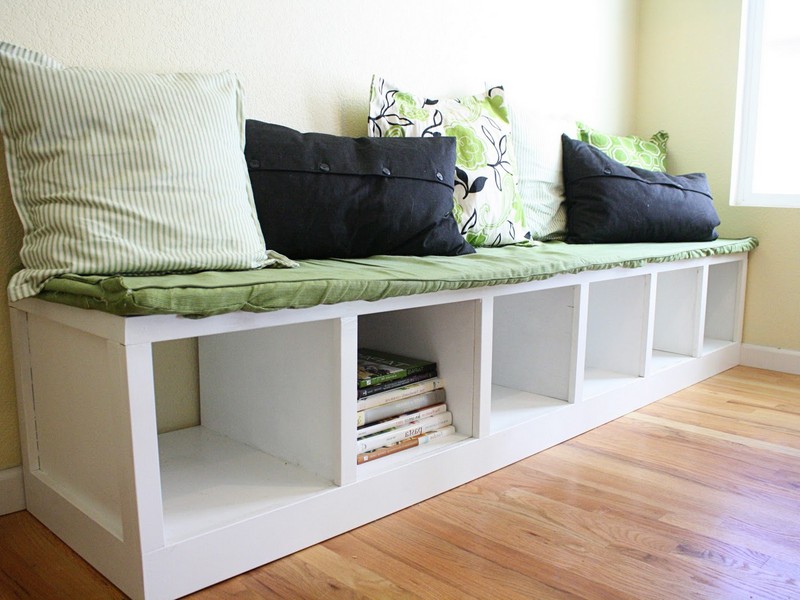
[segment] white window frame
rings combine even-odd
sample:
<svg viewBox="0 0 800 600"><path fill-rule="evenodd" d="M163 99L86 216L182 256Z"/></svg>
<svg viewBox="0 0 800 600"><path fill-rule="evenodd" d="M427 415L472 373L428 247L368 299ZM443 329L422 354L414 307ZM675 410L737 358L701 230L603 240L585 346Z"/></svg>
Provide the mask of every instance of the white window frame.
<svg viewBox="0 0 800 600"><path fill-rule="evenodd" d="M753 190L753 169L755 154L761 59L764 12L764 0L743 0L740 39L738 83L732 166L730 204L740 206L783 207L800 208L800 194L791 194L759 193Z"/></svg>

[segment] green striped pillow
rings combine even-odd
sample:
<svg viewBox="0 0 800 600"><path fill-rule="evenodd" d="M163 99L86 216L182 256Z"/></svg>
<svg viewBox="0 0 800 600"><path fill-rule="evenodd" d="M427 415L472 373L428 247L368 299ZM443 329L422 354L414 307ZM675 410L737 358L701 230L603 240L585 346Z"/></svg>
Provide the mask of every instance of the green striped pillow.
<svg viewBox="0 0 800 600"><path fill-rule="evenodd" d="M234 74L168 74L124 73L64 67L47 56L0 41L0 126L3 134L12 195L23 226L22 270L13 276L8 289L10 301L37 294L46 280L61 273L97 274L174 272L251 269L288 261L266 250L254 206L244 155L244 121L241 86Z"/></svg>

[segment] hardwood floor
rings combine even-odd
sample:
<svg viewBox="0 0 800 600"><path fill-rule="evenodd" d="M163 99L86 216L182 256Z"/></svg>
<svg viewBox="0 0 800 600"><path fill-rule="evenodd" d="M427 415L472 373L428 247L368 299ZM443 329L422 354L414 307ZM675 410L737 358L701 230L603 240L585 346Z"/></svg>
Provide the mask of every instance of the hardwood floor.
<svg viewBox="0 0 800 600"><path fill-rule="evenodd" d="M269 598L568 599L800 599L800 377L739 366L631 414L469 484L190 596L195 600ZM24 511L0 517L0 598L108 599L125 597Z"/></svg>

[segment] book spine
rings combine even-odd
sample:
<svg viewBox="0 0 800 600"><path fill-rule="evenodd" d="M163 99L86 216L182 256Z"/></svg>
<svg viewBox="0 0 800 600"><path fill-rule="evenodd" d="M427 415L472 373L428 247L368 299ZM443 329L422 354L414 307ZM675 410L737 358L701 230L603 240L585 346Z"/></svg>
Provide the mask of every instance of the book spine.
<svg viewBox="0 0 800 600"><path fill-rule="evenodd" d="M357 453L361 453L373 450L379 447L392 444L417 435L452 424L452 415L448 410L444 413L403 426L389 431L376 434L360 439L356 441L356 449Z"/></svg>
<svg viewBox="0 0 800 600"><path fill-rule="evenodd" d="M379 421L428 406L446 402L445 390L440 387L431 390L423 391L395 400L390 400L374 407L357 411L357 427L361 427Z"/></svg>
<svg viewBox="0 0 800 600"><path fill-rule="evenodd" d="M452 425L426 433L412 437L392 445L381 447L371 451L358 454L357 459L357 464L361 464L414 447L425 444L433 440L453 434L456 430Z"/></svg>
<svg viewBox="0 0 800 600"><path fill-rule="evenodd" d="M431 377L424 375L419 376L413 376L409 381L401 380L380 385L387 386L373 391L369 388L359 390L357 401L357 410L364 410L421 393L429 391L443 387L443 380L438 377Z"/></svg>
<svg viewBox="0 0 800 600"><path fill-rule="evenodd" d="M398 371L381 375L376 375L368 378L362 379L358 381L358 388L362 389L414 376L428 375L426 376L435 376L437 372L437 366L434 362L428 364L408 367Z"/></svg>
<svg viewBox="0 0 800 600"><path fill-rule="evenodd" d="M376 433L399 427L430 417L446 412L446 406L443 402L439 404L427 406L419 410L405 413L395 417L391 417L366 426L357 431L357 437L361 438Z"/></svg>

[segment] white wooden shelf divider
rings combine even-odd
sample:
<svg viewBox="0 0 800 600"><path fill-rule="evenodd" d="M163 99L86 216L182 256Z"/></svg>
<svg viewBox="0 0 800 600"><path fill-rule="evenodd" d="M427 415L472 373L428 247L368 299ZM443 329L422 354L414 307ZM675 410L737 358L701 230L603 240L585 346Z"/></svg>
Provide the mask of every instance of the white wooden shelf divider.
<svg viewBox="0 0 800 600"><path fill-rule="evenodd" d="M27 507L32 513L132 598L176 598L366 523L491 472L618 417L739 363L747 254L740 254L558 276L542 281L258 314L236 313L200 319L165 316L121 317L30 299L14 303L11 312ZM356 350L361 345L437 361L456 429L454 436L361 465L355 463ZM153 344L184 338L198 339L200 425L158 435Z"/></svg>

